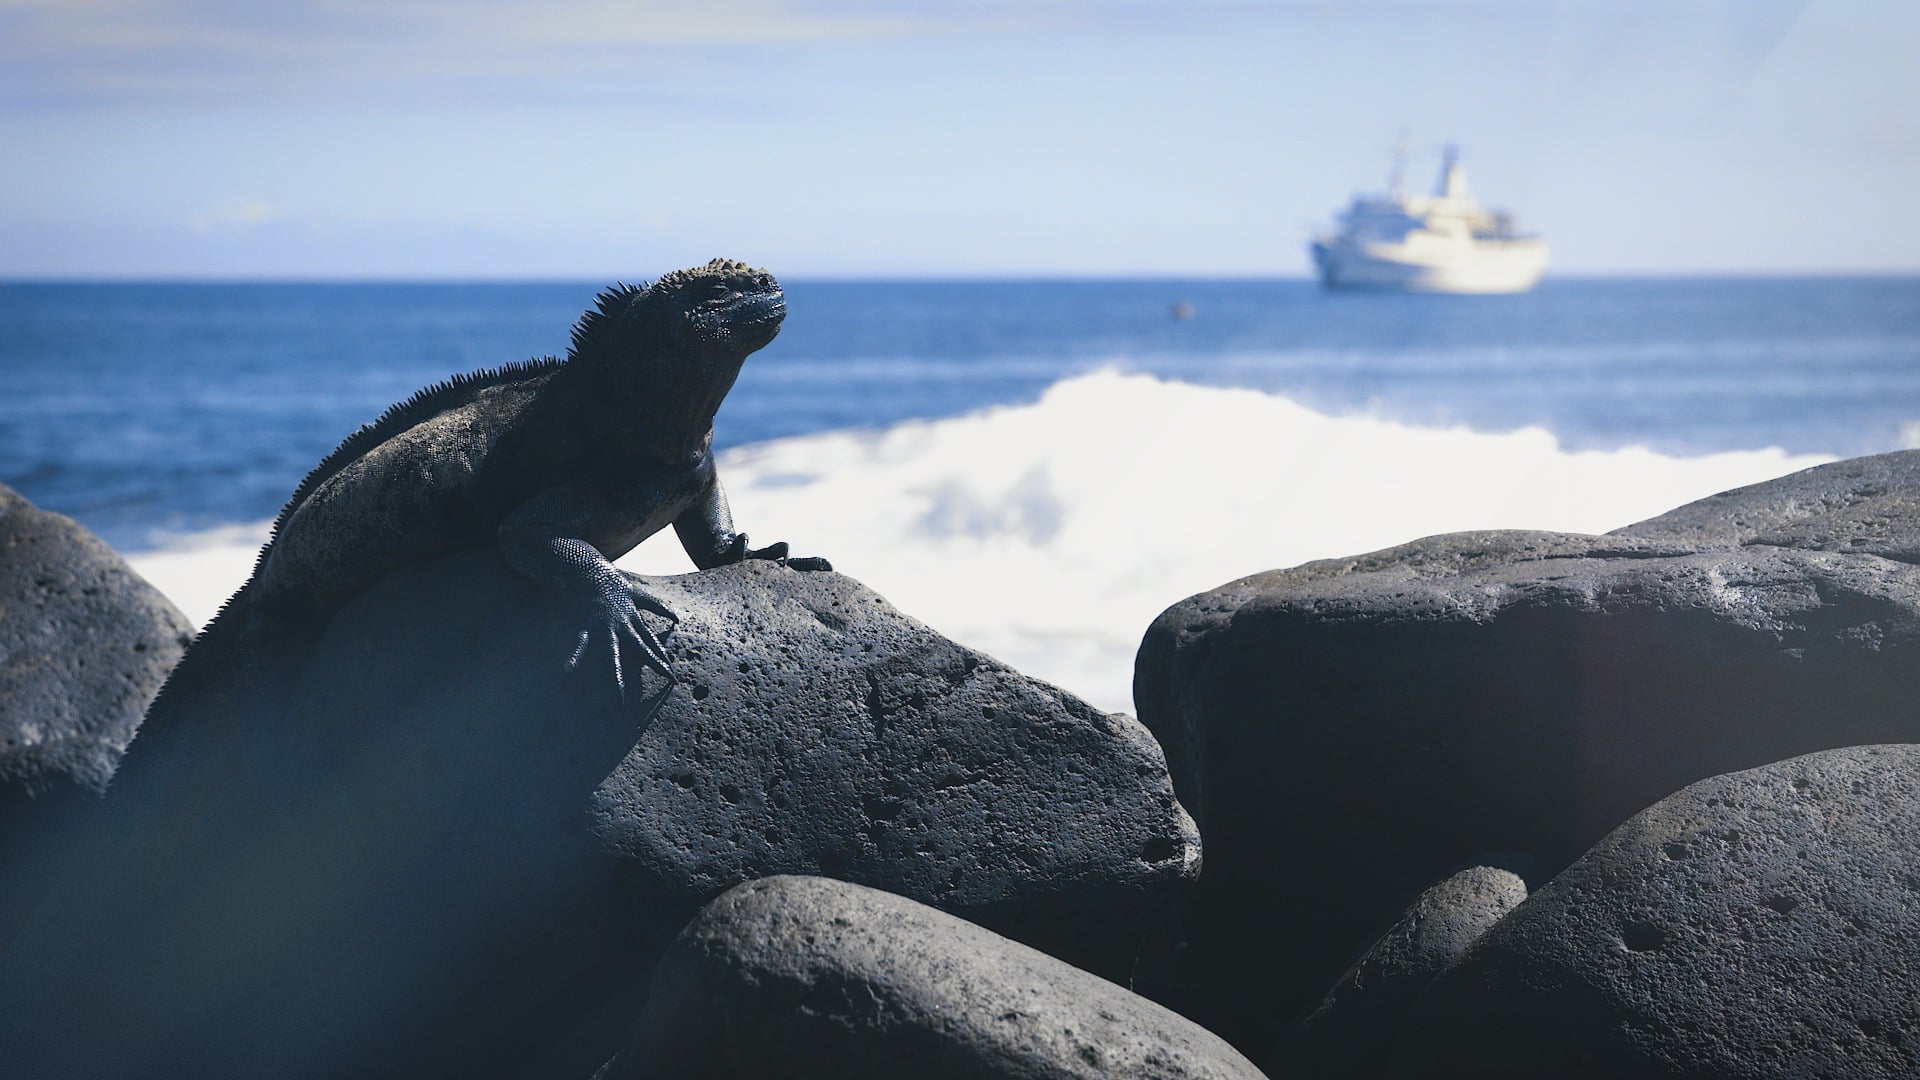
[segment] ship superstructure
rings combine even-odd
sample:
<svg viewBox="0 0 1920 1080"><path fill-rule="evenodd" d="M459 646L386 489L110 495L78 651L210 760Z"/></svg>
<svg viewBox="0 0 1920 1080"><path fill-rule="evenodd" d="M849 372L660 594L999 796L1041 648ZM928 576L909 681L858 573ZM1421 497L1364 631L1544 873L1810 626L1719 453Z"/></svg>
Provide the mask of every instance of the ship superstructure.
<svg viewBox="0 0 1920 1080"><path fill-rule="evenodd" d="M1338 229L1315 238L1310 247L1322 284L1330 288L1368 288L1452 293L1518 293L1534 287L1547 267L1548 249L1543 238L1519 232L1508 213L1482 208L1469 189L1455 146L1447 145L1433 195L1407 196L1403 188L1404 150L1398 151L1390 189L1386 195L1357 195L1338 219Z"/></svg>

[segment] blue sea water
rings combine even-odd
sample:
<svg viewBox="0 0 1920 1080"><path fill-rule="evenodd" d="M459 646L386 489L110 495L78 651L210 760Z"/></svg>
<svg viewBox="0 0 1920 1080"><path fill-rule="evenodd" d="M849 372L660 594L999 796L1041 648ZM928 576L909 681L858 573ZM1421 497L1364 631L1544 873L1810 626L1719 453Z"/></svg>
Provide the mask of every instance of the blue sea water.
<svg viewBox="0 0 1920 1080"><path fill-rule="evenodd" d="M1176 382L1260 390L1330 414L1362 413L1414 425L1464 426L1484 433L1543 426L1567 449L1608 450L1637 445L1680 456L1776 447L1798 454L1849 456L1903 447L1920 431L1920 278L1550 280L1523 297L1467 297L1326 293L1305 281L790 282L787 327L747 368L719 416L716 441L723 447L846 429L872 429L1035 400L1052 385L1103 367L1151 374ZM212 284L0 283L0 479L42 506L72 515L124 550L141 550L170 535L272 517L300 477L345 434L420 387L461 372L565 350L569 329L599 286L589 283L467 284Z"/></svg>

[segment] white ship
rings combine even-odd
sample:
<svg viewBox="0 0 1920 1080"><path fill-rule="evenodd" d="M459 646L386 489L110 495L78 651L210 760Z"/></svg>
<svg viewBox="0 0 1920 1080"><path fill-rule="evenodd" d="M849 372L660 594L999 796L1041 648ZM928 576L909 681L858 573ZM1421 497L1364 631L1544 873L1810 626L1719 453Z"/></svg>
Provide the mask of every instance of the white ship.
<svg viewBox="0 0 1920 1080"><path fill-rule="evenodd" d="M1403 190L1404 148L1397 150L1389 193L1385 196L1358 195L1338 219L1338 230L1316 237L1310 248L1323 286L1330 288L1367 288L1447 293L1518 293L1533 288L1545 270L1549 253L1544 239L1517 232L1508 213L1483 209L1471 194L1454 145L1446 148L1438 181L1432 196L1407 196Z"/></svg>

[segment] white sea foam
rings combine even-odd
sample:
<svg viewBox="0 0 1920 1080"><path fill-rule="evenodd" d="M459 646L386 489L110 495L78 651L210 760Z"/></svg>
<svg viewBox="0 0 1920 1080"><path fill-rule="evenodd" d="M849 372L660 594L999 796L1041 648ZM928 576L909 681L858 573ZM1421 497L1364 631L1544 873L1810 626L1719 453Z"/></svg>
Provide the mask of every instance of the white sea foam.
<svg viewBox="0 0 1920 1080"><path fill-rule="evenodd" d="M720 461L736 517L758 543L787 539L799 554L822 554L907 612L947 634L1110 709L1130 710L1132 657L1147 623L1170 603L1243 575L1320 558L1370 551L1436 532L1496 527L1602 532L1718 491L1827 461L1771 449L1678 458L1639 449L1568 452L1543 428L1497 433L1416 427L1368 416L1328 416L1271 394L1166 382L1147 376L1100 372L1060 382L1033 405L1002 407L954 419L909 422L876 432L838 432L773 441L728 451ZM133 563L195 618L206 619L247 574L264 527L244 536L135 556ZM620 561L622 568L649 574L683 573L690 567L669 529Z"/></svg>
<svg viewBox="0 0 1920 1080"><path fill-rule="evenodd" d="M271 532L271 519L250 523L228 525L202 532L177 534L166 537L156 549L129 553L125 556L134 569L171 599L196 625L205 625L251 573L256 556Z"/></svg>

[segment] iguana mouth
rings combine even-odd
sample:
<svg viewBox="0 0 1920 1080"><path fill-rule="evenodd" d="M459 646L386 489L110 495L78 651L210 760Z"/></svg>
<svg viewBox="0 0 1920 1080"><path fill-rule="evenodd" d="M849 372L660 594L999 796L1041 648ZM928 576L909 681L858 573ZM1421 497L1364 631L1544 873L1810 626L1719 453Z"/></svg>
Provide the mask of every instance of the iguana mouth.
<svg viewBox="0 0 1920 1080"><path fill-rule="evenodd" d="M778 289L744 294L728 302L723 309L723 317L727 322L745 325L755 325L769 322L777 324L784 319L786 312L783 292Z"/></svg>
<svg viewBox="0 0 1920 1080"><path fill-rule="evenodd" d="M726 328L723 332L750 352L765 346L777 335L786 313L783 291L774 289L743 293L730 299L714 311L714 326Z"/></svg>

